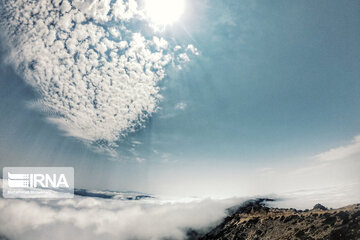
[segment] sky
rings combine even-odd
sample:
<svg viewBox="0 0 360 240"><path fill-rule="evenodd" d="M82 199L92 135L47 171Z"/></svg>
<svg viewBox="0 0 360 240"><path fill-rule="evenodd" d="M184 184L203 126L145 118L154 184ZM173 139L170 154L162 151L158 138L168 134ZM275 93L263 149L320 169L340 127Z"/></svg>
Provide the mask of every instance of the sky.
<svg viewBox="0 0 360 240"><path fill-rule="evenodd" d="M0 79L0 166L73 166L75 170L75 186L93 189L133 190L163 195L186 196L209 196L226 197L289 192L302 189L351 189L351 199L359 201L360 139L360 14L360 2L323 0L315 1L221 1L210 0L186 1L184 13L174 23L159 27L141 11L143 4L132 1L88 1L74 0L66 3L41 1L34 10L20 1L2 1L0 25L2 29Z"/></svg>

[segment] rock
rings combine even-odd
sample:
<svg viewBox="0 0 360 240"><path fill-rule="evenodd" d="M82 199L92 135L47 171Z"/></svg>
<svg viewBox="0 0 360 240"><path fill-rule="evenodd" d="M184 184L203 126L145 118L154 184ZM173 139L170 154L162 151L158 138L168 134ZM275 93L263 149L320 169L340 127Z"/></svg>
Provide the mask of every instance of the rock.
<svg viewBox="0 0 360 240"><path fill-rule="evenodd" d="M308 213L304 211L294 211L294 209L289 209L273 208L264 206L259 199L247 202L240 207L233 208L237 210L231 215L225 218L223 222L205 234L196 239L198 235L194 234L187 240L232 240L238 239L241 240L269 239L273 240L294 239L314 240L316 239L339 240L360 240L360 209L358 205L352 205L335 210L328 210L320 204L315 205L313 210L309 210Z"/></svg>
<svg viewBox="0 0 360 240"><path fill-rule="evenodd" d="M319 203L317 204L313 207L313 210L317 210L315 209L322 210L327 210L327 208Z"/></svg>
<svg viewBox="0 0 360 240"><path fill-rule="evenodd" d="M334 225L336 223L337 219L335 216L332 216L328 218L323 221L324 224Z"/></svg>

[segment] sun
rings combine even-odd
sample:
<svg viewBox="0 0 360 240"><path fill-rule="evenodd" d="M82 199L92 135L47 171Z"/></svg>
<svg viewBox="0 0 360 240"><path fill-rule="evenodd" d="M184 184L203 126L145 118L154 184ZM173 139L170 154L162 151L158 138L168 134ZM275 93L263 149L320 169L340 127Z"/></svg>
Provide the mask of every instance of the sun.
<svg viewBox="0 0 360 240"><path fill-rule="evenodd" d="M145 0L145 12L152 22L158 25L168 25L173 23L180 18L184 11L185 7L185 0Z"/></svg>

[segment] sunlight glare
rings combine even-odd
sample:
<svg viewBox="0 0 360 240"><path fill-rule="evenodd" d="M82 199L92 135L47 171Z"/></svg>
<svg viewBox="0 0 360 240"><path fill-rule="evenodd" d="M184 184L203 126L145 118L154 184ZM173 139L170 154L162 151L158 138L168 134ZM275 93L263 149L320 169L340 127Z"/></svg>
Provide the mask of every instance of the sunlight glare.
<svg viewBox="0 0 360 240"><path fill-rule="evenodd" d="M166 25L171 24L178 20L183 13L185 8L185 0L146 0L145 5L145 7L146 13L153 23L160 25Z"/></svg>

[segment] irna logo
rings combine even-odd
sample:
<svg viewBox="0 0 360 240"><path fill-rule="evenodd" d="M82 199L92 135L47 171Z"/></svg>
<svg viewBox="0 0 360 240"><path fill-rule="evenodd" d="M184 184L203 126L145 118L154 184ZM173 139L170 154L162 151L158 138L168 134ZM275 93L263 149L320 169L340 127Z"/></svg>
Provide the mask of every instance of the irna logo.
<svg viewBox="0 0 360 240"><path fill-rule="evenodd" d="M12 188L39 188L37 187L46 188L69 188L69 185L66 179L65 174L13 174L9 172L8 173L8 186Z"/></svg>
<svg viewBox="0 0 360 240"><path fill-rule="evenodd" d="M74 193L74 169L71 167L5 167L3 170L3 197L6 198L72 198Z"/></svg>

